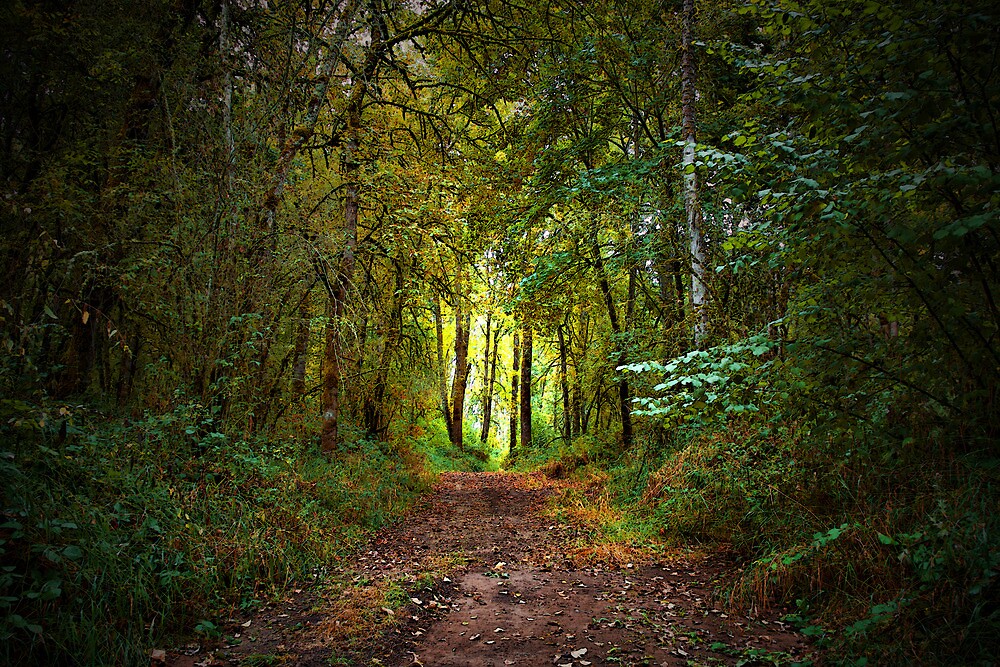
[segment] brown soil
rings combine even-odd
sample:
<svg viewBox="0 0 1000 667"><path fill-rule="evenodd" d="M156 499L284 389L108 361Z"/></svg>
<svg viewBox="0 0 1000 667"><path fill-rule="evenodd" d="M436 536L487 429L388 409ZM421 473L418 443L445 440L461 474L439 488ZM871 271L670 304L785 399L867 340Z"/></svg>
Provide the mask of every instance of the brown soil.
<svg viewBox="0 0 1000 667"><path fill-rule="evenodd" d="M543 477L497 473L452 473L444 475L431 499L400 524L379 532L356 559L354 571L333 574L325 583L295 589L286 600L245 619L235 619L226 630L229 643L210 652L195 646L169 655L168 662L175 667L221 665L521 665L682 665L785 664L806 659L810 647L780 621L777 613L750 615L724 607L713 595L714 585L730 569L723 557L688 556L641 558L638 551L630 551L635 562L622 564L620 557L599 558L600 550L587 547L585 532L554 520L546 502L559 484ZM582 552L588 554L587 565L580 565Z"/></svg>

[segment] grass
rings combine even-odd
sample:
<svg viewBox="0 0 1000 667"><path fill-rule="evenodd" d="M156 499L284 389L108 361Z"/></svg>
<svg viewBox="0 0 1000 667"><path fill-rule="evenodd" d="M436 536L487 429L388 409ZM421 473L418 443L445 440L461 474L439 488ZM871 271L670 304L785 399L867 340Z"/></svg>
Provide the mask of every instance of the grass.
<svg viewBox="0 0 1000 667"><path fill-rule="evenodd" d="M463 440L464 445L462 449L455 448L450 442L445 425L440 418L431 420L419 418L416 424L409 425L397 424L393 440L405 439L412 444L413 449L426 458L429 469L435 472L466 471L482 472L499 470L502 463L500 448L493 442L485 445L479 441L479 437L467 428Z"/></svg>

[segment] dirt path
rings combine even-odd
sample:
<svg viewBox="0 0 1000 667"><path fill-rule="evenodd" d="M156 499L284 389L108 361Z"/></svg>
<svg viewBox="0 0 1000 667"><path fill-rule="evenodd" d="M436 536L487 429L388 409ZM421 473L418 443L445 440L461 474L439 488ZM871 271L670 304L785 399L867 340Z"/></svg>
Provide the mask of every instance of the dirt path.
<svg viewBox="0 0 1000 667"><path fill-rule="evenodd" d="M751 618L722 608L713 598L711 582L725 569L722 564L705 558L574 567L572 555L579 547L579 532L571 526L557 523L544 510L555 483L541 477L494 473L454 473L444 475L432 499L403 523L378 533L358 559L353 571L336 574L327 583L296 590L287 600L246 619L236 619L227 630L228 644L209 655L200 651L188 657L175 656L172 665L338 665L574 665L697 665L740 664L786 664L805 657L809 647L771 614Z"/></svg>

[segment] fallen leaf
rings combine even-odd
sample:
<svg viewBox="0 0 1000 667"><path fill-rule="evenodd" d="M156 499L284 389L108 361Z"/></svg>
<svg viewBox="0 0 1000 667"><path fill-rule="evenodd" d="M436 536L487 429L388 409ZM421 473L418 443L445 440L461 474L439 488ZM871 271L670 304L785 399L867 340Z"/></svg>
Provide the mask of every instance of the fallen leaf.
<svg viewBox="0 0 1000 667"><path fill-rule="evenodd" d="M576 659L580 658L586 654L588 650L587 648L581 648L581 649L570 652L570 656Z"/></svg>
<svg viewBox="0 0 1000 667"><path fill-rule="evenodd" d="M242 627L246 628L251 626L252 622L252 620L248 620L247 622L241 624Z"/></svg>
<svg viewBox="0 0 1000 667"><path fill-rule="evenodd" d="M469 641L474 641L480 638L481 636L482 635L477 633L469 638Z"/></svg>

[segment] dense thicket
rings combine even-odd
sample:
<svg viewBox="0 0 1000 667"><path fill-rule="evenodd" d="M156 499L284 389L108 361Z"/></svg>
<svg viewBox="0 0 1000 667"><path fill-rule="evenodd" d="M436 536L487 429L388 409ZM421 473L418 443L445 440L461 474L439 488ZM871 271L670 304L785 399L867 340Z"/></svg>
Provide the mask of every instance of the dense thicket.
<svg viewBox="0 0 1000 667"><path fill-rule="evenodd" d="M992 3L868 2L551 2L537 7L495 0L412 3L378 0L79 2L9 2L0 11L0 131L2 135L0 323L3 505L0 628L10 658L119 662L143 653L143 642L207 618L212 593L231 602L336 558L326 541L387 519L424 487L432 467L483 466L490 452L516 465L577 469L600 478L647 532L669 540L725 542L746 561L732 600L797 604L804 629L852 658L976 662L996 651L1000 543L996 537L998 328L997 19ZM256 560L245 544L273 536L273 560ZM122 580L146 593L110 601ZM92 641L94 624L116 628L114 639Z"/></svg>

